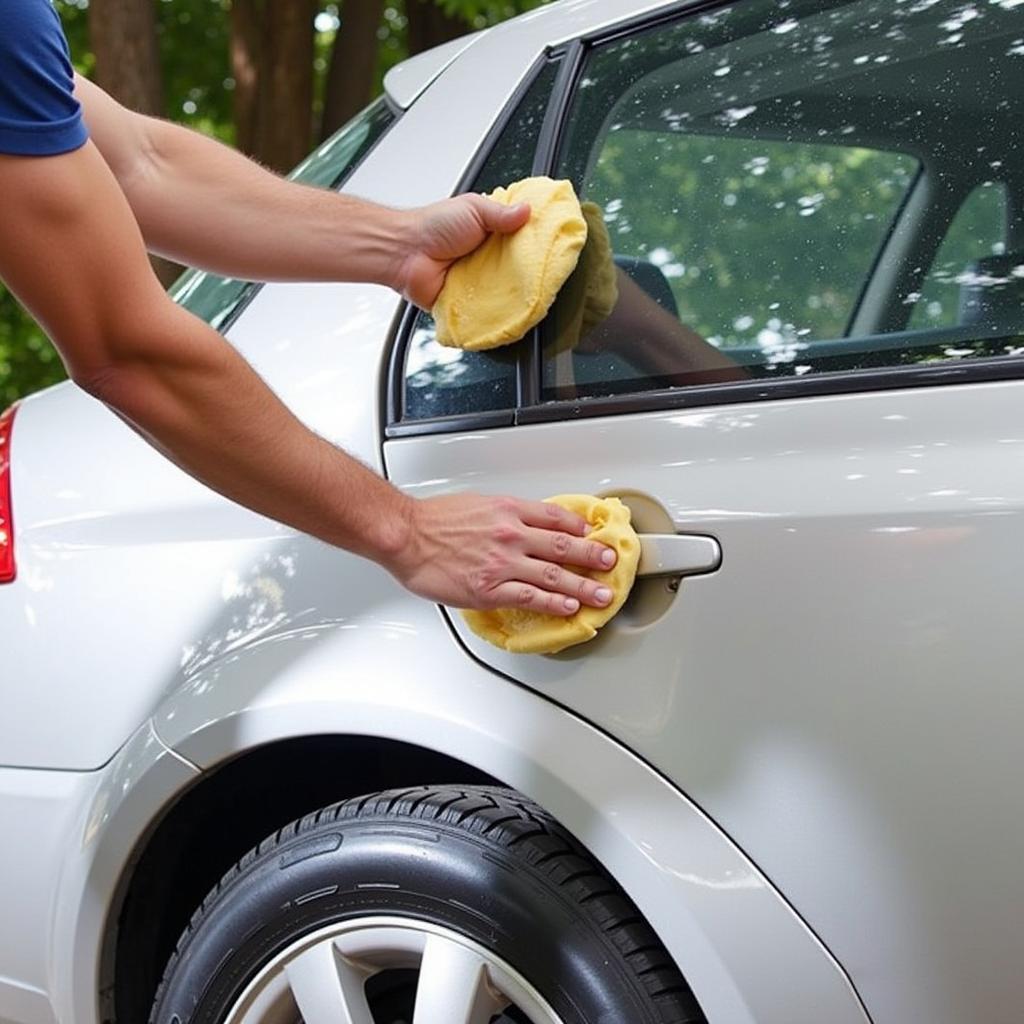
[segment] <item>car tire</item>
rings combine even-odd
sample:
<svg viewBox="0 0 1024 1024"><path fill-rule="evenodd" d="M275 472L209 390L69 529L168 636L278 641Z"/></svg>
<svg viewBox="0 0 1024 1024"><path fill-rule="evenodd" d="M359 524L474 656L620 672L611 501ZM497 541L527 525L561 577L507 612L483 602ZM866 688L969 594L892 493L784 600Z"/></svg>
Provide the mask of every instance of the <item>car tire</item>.
<svg viewBox="0 0 1024 1024"><path fill-rule="evenodd" d="M432 936L452 937L472 948L496 977L506 968L540 996L554 1016L533 1015L516 1001L494 1015L460 1018L508 1023L550 1019L566 1024L687 1024L705 1021L692 993L656 935L618 885L573 837L541 808L513 790L485 786L436 786L372 794L333 805L290 825L263 841L224 876L193 917L168 965L151 1013L151 1024L209 1024L262 1019L257 1011L239 1009L260 985L279 984L302 950L343 928L348 936L381 921ZM417 982L414 970L391 970L373 978L367 1020L379 1024L411 1020ZM303 1019L307 1013L298 996L289 994Z"/></svg>

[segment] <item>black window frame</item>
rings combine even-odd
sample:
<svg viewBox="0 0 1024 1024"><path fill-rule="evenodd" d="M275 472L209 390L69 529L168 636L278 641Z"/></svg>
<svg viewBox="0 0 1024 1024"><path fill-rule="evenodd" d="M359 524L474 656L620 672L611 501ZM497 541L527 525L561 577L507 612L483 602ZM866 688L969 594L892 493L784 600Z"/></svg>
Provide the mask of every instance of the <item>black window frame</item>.
<svg viewBox="0 0 1024 1024"><path fill-rule="evenodd" d="M404 420L405 370L406 359L419 311L413 303L406 303L400 312L390 351L381 408L383 413L382 432L385 437L449 432L515 425L518 410L530 402L528 380L536 379L533 401L536 401L539 379L534 372L533 360L539 360L539 335L536 328L520 343L515 366L515 403L510 408L427 418ZM458 194L471 188L530 90L543 70L554 61L559 63L534 155L532 173L541 175L553 159L556 131L565 114L565 106L572 94L571 86L566 88L567 75L574 72L573 53L581 47L577 41L567 46L557 46L546 49L529 68L486 135L483 142L458 181L454 194Z"/></svg>
<svg viewBox="0 0 1024 1024"><path fill-rule="evenodd" d="M539 325L518 345L520 350L516 365L516 406L512 409L408 421L401 421L405 355L417 309L409 304L400 316L389 360L382 429L384 438L471 430L722 405L959 384L982 383L1024 378L1024 356L1011 355L975 358L970 361L821 372L804 376L684 386L590 398L541 401L541 341ZM736 0L685 0L677 6L641 14L582 35L568 43L550 48L536 61L496 121L459 184L458 192L470 186L543 64L559 57L562 63L554 83L534 160L533 175L550 175L557 165L569 110L589 54L599 46L661 26L675 24L708 11L731 6ZM872 262L877 264L911 194L924 184L926 171L922 162ZM852 324L872 274L868 275L849 318Z"/></svg>

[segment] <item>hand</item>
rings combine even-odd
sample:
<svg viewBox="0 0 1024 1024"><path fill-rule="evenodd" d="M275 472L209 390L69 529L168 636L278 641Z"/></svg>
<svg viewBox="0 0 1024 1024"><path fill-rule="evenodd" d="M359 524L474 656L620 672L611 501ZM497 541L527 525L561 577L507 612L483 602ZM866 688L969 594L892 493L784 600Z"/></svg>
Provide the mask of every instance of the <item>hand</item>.
<svg viewBox="0 0 1024 1024"><path fill-rule="evenodd" d="M428 310L432 307L442 287L447 270L456 259L473 251L493 232L514 233L528 221L530 212L529 206L524 203L508 206L476 194L465 194L412 211L413 223L410 252L403 258L397 273L396 289L419 307Z"/></svg>
<svg viewBox="0 0 1024 1024"><path fill-rule="evenodd" d="M387 567L405 587L421 596L453 607L479 609L516 607L559 616L575 614L581 603L603 608L613 598L610 590L597 582L564 569L565 564L600 570L612 568L617 556L613 548L584 539L589 527L583 518L555 504L466 494L415 500L410 503L408 541Z"/></svg>

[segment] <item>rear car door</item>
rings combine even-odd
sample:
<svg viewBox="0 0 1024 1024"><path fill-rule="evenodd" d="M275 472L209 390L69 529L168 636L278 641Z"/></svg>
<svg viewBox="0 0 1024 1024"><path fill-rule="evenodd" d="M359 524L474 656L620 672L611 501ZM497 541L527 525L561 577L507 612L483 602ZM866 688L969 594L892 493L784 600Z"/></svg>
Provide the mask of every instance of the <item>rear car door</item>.
<svg viewBox="0 0 1024 1024"><path fill-rule="evenodd" d="M1022 520L1024 503L1024 165L1021 160L1024 11L1018 3L748 2L627 26L578 43L539 69L471 185L485 189L537 170L568 179L601 210L615 258L618 301L610 315L580 315L587 282L569 281L540 330L505 350L468 354L437 347L429 318L410 316L395 351L385 457L390 477L416 496L465 489L539 497L572 491L622 496L639 531L680 538L662 547L662 573L639 580L626 607L595 641L551 657L507 655L476 638L451 611L453 638L475 659L573 709L624 742L674 781L745 849L844 965L877 1024L1020 1019L1024 832L1020 811ZM720 893L727 914L729 879L707 879Z"/></svg>

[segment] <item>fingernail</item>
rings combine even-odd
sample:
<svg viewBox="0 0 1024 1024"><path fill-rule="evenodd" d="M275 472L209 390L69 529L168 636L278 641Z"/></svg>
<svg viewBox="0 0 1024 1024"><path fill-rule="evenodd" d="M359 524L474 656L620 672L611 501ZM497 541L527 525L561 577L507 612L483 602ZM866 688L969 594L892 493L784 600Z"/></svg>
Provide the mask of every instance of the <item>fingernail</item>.
<svg viewBox="0 0 1024 1024"><path fill-rule="evenodd" d="M569 597L564 598L564 606L567 611L574 612L579 608L579 603L577 599Z"/></svg>
<svg viewBox="0 0 1024 1024"><path fill-rule="evenodd" d="M595 592L596 599L603 604L607 603L611 600L612 596L611 590L605 587L599 587Z"/></svg>
<svg viewBox="0 0 1024 1024"><path fill-rule="evenodd" d="M616 557L615 552L611 549L606 549L601 556L601 560L604 565L609 567L614 564Z"/></svg>

